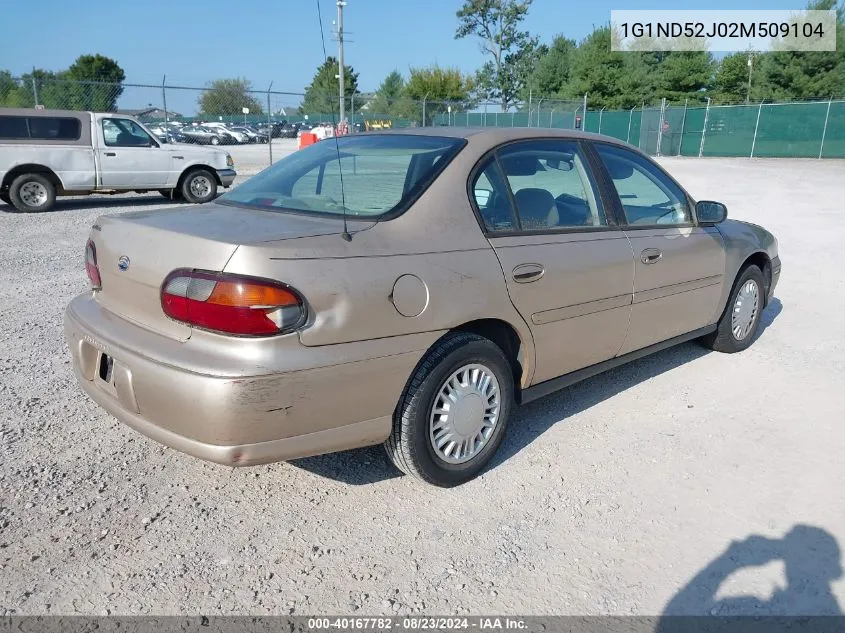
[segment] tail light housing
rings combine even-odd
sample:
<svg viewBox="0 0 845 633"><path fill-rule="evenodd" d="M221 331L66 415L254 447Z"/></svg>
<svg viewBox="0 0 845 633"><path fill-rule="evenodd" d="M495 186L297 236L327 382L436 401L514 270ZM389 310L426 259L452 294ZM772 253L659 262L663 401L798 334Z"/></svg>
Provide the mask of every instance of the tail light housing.
<svg viewBox="0 0 845 633"><path fill-rule="evenodd" d="M178 269L169 274L162 285L161 294L161 303L164 313L170 318L209 331L239 336L269 336L287 333L299 328L306 322L307 314L303 299L296 291L284 284L270 280L245 276L188 269Z"/></svg>
<svg viewBox="0 0 845 633"><path fill-rule="evenodd" d="M86 245L85 258L85 269L93 290L101 290L101 280L100 273L97 262L96 248L94 242L89 239Z"/></svg>

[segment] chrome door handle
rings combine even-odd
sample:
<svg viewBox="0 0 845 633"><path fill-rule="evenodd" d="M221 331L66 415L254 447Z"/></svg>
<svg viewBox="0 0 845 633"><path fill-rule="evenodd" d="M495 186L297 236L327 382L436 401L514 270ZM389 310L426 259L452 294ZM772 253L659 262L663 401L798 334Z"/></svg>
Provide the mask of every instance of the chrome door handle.
<svg viewBox="0 0 845 633"><path fill-rule="evenodd" d="M517 266L513 269L512 274L513 279L518 283L527 283L539 280L543 276L545 271L542 265L531 263L525 263Z"/></svg>
<svg viewBox="0 0 845 633"><path fill-rule="evenodd" d="M654 248L649 248L642 251L641 255L641 259L642 263L647 264L653 264L659 261L663 256L663 252L658 249Z"/></svg>
<svg viewBox="0 0 845 633"><path fill-rule="evenodd" d="M112 152L105 152L104 155L107 156L113 157L116 156L116 153Z"/></svg>

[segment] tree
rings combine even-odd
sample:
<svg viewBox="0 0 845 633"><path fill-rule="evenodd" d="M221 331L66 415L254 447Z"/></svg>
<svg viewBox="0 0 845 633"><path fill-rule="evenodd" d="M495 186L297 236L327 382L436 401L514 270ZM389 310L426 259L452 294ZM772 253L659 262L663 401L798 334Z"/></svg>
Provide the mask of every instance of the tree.
<svg viewBox="0 0 845 633"><path fill-rule="evenodd" d="M717 102L727 103L740 102L746 100L748 93L748 68L749 52L738 52L724 57L719 64L716 72L713 93L713 97Z"/></svg>
<svg viewBox="0 0 845 633"><path fill-rule="evenodd" d="M576 48L576 42L559 34L554 39L550 47L540 47L537 61L523 89L522 99L527 100L528 96L526 88L530 89L533 94L548 97L554 96L563 97L573 96L565 94L566 85L570 78L572 61Z"/></svg>
<svg viewBox="0 0 845 633"><path fill-rule="evenodd" d="M766 54L755 60L752 89L752 97L756 99L770 99L781 100L839 96L845 94L845 5L838 8L835 0L817 0L809 4L808 10L824 10L837 9L836 30L836 51L810 51L776 50Z"/></svg>
<svg viewBox="0 0 845 633"><path fill-rule="evenodd" d="M466 0L456 15L460 21L454 38L460 39L473 35L481 39L481 51L492 58L486 62L476 75L477 89L484 97L501 99L503 112L507 110L521 92L537 58L538 40L519 28L527 13L532 0Z"/></svg>
<svg viewBox="0 0 845 633"><path fill-rule="evenodd" d="M679 102L686 100L700 100L705 92L713 86L715 65L712 55L706 51L690 51L686 50L670 52L663 60L659 67L657 90L660 95L670 101Z"/></svg>
<svg viewBox="0 0 845 633"><path fill-rule="evenodd" d="M65 108L79 110L88 110L102 112L114 111L117 106L117 100L123 92L124 71L115 60L101 55L82 55L65 71L58 75L58 79L64 85L58 86L64 94Z"/></svg>
<svg viewBox="0 0 845 633"><path fill-rule="evenodd" d="M303 101L299 109L300 114L330 114L339 111L339 82L337 77L339 73L339 64L337 59L329 56L324 63L320 65L311 83L307 88ZM351 100L352 95L358 94L358 75L351 66L344 65L344 87L345 99Z"/></svg>
<svg viewBox="0 0 845 633"><path fill-rule="evenodd" d="M382 82L376 92L373 99L369 102L368 111L375 115L380 115L395 116L403 109L407 111L407 105L413 105L408 103L401 103L409 101L404 96L405 82L398 70L393 70Z"/></svg>
<svg viewBox="0 0 845 633"><path fill-rule="evenodd" d="M0 73L0 107L19 107L18 101L19 97L18 92L18 84L12 77L10 71L2 70Z"/></svg>
<svg viewBox="0 0 845 633"><path fill-rule="evenodd" d="M591 107L605 107L610 108L633 107L627 103L632 97L626 95L623 88L627 71L626 56L631 54L611 50L611 32L609 26L596 29L580 43L572 61L570 80L566 89L569 95L576 96L587 94Z"/></svg>
<svg viewBox="0 0 845 633"><path fill-rule="evenodd" d="M458 68L442 68L436 65L428 68L411 68L405 90L405 94L410 98L419 102L426 100L426 125L430 122L435 114L446 111L450 105L453 111L463 111L473 106L472 94L474 89L474 83L471 78L463 75Z"/></svg>
<svg viewBox="0 0 845 633"><path fill-rule="evenodd" d="M226 116L241 115L244 107L249 109L250 114L262 114L263 110L260 101L250 94L251 82L245 79L219 79L210 83L207 90L203 92L199 99L200 112L205 115L219 115Z"/></svg>

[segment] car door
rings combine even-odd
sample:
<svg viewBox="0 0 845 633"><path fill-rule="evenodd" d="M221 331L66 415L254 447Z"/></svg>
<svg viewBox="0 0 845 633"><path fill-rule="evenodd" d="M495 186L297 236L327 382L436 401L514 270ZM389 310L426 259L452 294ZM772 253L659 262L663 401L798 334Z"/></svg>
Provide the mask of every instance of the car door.
<svg viewBox="0 0 845 633"><path fill-rule="evenodd" d="M544 139L511 143L499 149L480 164L471 180L474 201L489 240L501 264L511 300L531 329L536 351L534 385L614 357L625 340L631 308L634 269L632 252L627 238L605 211L605 205L580 144L568 139Z"/></svg>
<svg viewBox="0 0 845 633"><path fill-rule="evenodd" d="M626 353L688 333L710 324L718 317L717 311L724 281L725 257L723 240L716 227L701 227L696 224L691 200L675 181L657 165L638 152L619 146L599 142L592 144L617 195L613 203L633 249L635 266L633 303L628 336L620 353Z"/></svg>
<svg viewBox="0 0 845 633"><path fill-rule="evenodd" d="M164 187L167 183L171 168L172 152L152 138L142 127L130 119L114 117L100 119L99 132L100 136L97 154L100 171L99 187L107 189L139 189Z"/></svg>

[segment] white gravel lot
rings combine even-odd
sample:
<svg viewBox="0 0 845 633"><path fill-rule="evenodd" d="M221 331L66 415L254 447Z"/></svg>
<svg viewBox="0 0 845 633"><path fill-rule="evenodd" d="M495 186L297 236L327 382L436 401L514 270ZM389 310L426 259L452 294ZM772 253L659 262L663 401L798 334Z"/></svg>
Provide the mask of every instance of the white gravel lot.
<svg viewBox="0 0 845 633"><path fill-rule="evenodd" d="M517 410L495 465L479 479L451 491L428 487L393 470L380 447L248 469L227 469L168 450L121 425L88 399L76 385L62 334L62 311L71 298L87 287L81 259L88 229L98 215L170 205L159 195L62 200L54 212L25 216L0 203L0 614L268 614L375 613L484 614L836 613L845 600L839 548L845 541L845 399L845 336L842 325L845 302L841 255L845 232L845 162L729 159L667 159L663 162L697 197L724 200L733 217L761 223L778 235L784 271L759 340L745 353L728 357L689 343L621 368ZM247 165L258 148L233 148L239 167ZM731 602L726 596L757 596Z"/></svg>

